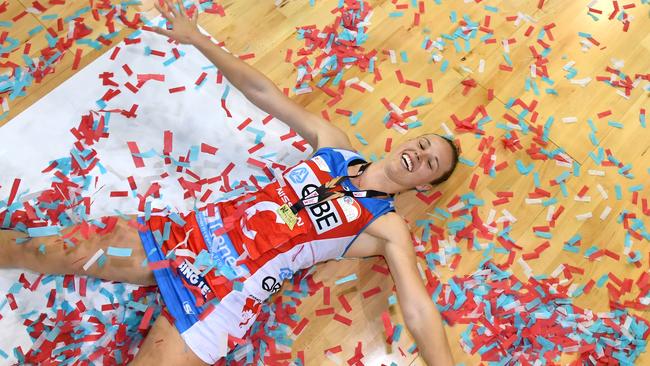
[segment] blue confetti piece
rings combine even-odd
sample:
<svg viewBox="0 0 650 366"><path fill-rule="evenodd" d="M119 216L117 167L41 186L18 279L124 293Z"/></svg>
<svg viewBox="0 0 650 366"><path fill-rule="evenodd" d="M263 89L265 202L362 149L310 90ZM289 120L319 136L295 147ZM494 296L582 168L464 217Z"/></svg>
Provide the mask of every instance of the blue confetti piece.
<svg viewBox="0 0 650 366"><path fill-rule="evenodd" d="M441 72L443 72L444 73L447 69L448 65L448 61L447 60L443 60L441 67Z"/></svg>
<svg viewBox="0 0 650 366"><path fill-rule="evenodd" d="M124 257L130 257L132 253L132 248L126 247L117 247L109 246L107 249L107 255L113 256Z"/></svg>
<svg viewBox="0 0 650 366"><path fill-rule="evenodd" d="M400 55L402 60L404 63L408 63L408 57L406 51L400 51Z"/></svg>
<svg viewBox="0 0 650 366"><path fill-rule="evenodd" d="M368 145L368 143L362 136L362 135L357 132L358 133L355 133L356 138L364 145Z"/></svg>
<svg viewBox="0 0 650 366"><path fill-rule="evenodd" d="M468 166L470 167L474 167L475 165L475 163L474 162L463 157L459 156L458 158L458 162Z"/></svg>
<svg viewBox="0 0 650 366"><path fill-rule="evenodd" d="M608 125L609 125L613 127L621 129L623 128L623 124L619 122L613 121L609 120L611 121L608 121Z"/></svg>
<svg viewBox="0 0 650 366"><path fill-rule="evenodd" d="M61 229L57 226L45 226L43 227L39 227L29 228L28 227L27 232L30 237L40 237L47 236L58 235Z"/></svg>
<svg viewBox="0 0 650 366"><path fill-rule="evenodd" d="M399 341L401 334L403 326L401 324L397 324L394 328L392 337L392 341L395 342Z"/></svg>
<svg viewBox="0 0 650 366"><path fill-rule="evenodd" d="M335 282L336 285L339 285L348 282L353 281L358 279L356 274L353 274L349 275L336 281Z"/></svg>
<svg viewBox="0 0 650 366"><path fill-rule="evenodd" d="M605 274L599 278L597 282L597 286L598 288L602 288L605 283L608 279L608 274Z"/></svg>
<svg viewBox="0 0 650 366"><path fill-rule="evenodd" d="M620 185L616 184L615 187L615 195L617 200L621 200L622 198L622 189Z"/></svg>

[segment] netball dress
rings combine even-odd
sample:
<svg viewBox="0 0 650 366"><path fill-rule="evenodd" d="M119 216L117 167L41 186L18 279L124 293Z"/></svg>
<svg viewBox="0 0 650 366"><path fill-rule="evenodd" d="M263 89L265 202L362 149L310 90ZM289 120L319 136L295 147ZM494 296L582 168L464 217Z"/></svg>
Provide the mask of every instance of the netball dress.
<svg viewBox="0 0 650 366"><path fill-rule="evenodd" d="M283 205L291 205L309 195L334 177L347 176L348 166L367 162L357 153L349 150L325 147L320 149L309 159L301 162L288 169L277 179L258 191L229 201L217 203L213 213L198 209L182 216L185 225L180 225L167 217L151 217L147 224L150 230L140 233L149 263L167 261L168 265L153 271L165 304L185 342L204 361L211 364L223 357L234 344L228 341L229 336L243 338L260 312L262 302L280 290L283 281L290 278L297 271L331 259L341 259L358 235L377 217L394 210L392 196L363 198L345 196L308 206L295 213L292 226L279 213ZM340 183L344 191L359 191L348 179L343 179ZM141 216L138 222L145 223Z"/></svg>

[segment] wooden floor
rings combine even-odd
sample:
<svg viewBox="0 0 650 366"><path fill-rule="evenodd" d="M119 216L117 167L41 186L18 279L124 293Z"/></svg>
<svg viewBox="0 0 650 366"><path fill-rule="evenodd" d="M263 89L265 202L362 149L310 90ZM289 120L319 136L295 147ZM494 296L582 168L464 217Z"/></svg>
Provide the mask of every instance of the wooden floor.
<svg viewBox="0 0 650 366"><path fill-rule="evenodd" d="M348 132L354 144L364 155L382 157L387 136L393 138L392 146L425 132L446 133L443 124L454 130L453 114L461 120L470 116L478 106L484 106L492 120L483 125L485 136L494 136L496 163L507 162L507 167L490 177L479 164L484 153L478 149L481 141L474 133L454 133L461 145L463 158L474 164L462 163L450 181L437 187L443 196L429 206L410 193L401 194L396 201L398 211L412 223L413 231L419 239L423 229L415 226L415 220L430 219L435 206L445 210L454 197L471 192L485 202L477 211L485 222L492 207L500 218L505 208L517 219L508 235L522 248L516 259L547 240L535 234L532 227L547 226L548 205L525 201L535 189L533 173L539 174L540 187L556 199L555 208L565 207L557 225L551 229L550 246L539 259L526 261L535 274L550 274L562 263L584 268L585 274L574 276L574 284L582 285L607 273L636 281L649 266L648 241L631 238L632 248L643 256L640 269L627 262L624 250L626 229L616 220L625 209L647 224L649 211L642 212L642 198L650 198L647 182L650 164L646 153L650 144L650 128L641 126L641 110L650 115L648 81L642 81L625 97L616 93L619 89L595 79L599 76L610 77L607 67L616 67L629 77L650 72L650 5L630 0L636 7L625 9L631 24L625 33L622 21L608 18L614 9L612 1L597 1L592 7L603 12L587 14L589 1L547 0L539 10L537 1L424 1L425 12L419 15L419 25L412 25L416 8L397 9L393 1L371 1L373 13L367 32L366 51L376 49L382 81L374 83L375 76L354 66L345 71L343 81L356 77L374 87L374 91L363 93L348 87L341 102L328 108L329 96L320 90L291 97L313 113L327 112L334 124ZM312 320L293 345L293 351L304 350L308 366L335 364L322 351L340 344L343 350L335 355L344 364L353 354L358 341L363 342L364 364L424 365L423 361L406 351L414 342L406 331L394 347L387 347L380 314L386 309L393 284L390 278L370 269L375 264L384 264L383 258L320 264L314 279L332 287L332 300L345 293L354 311L345 315L354 321L349 327L326 316L314 316L315 309L324 308L322 293L304 301L299 314ZM293 50L292 62L298 59L297 52L305 43L297 39L296 26L315 25L319 30L335 21L331 11L339 1L295 1L284 0L277 7L273 1L231 0L222 2L226 16L202 14L198 23L235 54L255 53L255 57L246 61L267 75L280 87L293 89L298 72L292 63L283 61L288 48ZM523 117L522 125L541 128L553 115L546 152L560 148L578 165L580 174L566 179L567 197L551 180L574 169L558 165L554 160L532 160L525 150L535 144L532 133L516 132L523 149L510 153L500 141L506 133L507 115ZM27 88L26 96L9 101L10 110L0 122L5 123L74 74L72 66L76 49L83 49L81 68L112 47L96 50L86 45L74 45L56 66L56 72ZM10 36L20 36L21 47L7 59L22 65L23 43L31 42L30 57L36 57L47 44L43 30L29 38L29 31L40 25L62 35L54 19L44 21L42 15L29 13L14 23ZM403 135L381 123L386 112L381 97L399 106L406 97L432 97L430 104L404 110L418 109L417 119L424 124ZM425 35L434 40L444 34L451 35L459 26L450 20L454 13L457 21L465 17L493 30L495 43L484 44L481 31L467 43L458 37L458 48L447 38L444 52L423 50ZM609 150L619 161L632 166L633 180L620 175L616 167L602 167L588 155L599 153L589 137L591 130L588 119L593 121L599 146ZM462 257L454 272L446 266L438 266L438 273L443 280L472 273L482 258L482 251L468 251L464 241L458 244ZM472 365L479 364L479 354L469 355L460 348L459 340L466 324L446 328L456 362ZM574 299L577 305L597 311L608 311L608 289L604 286ZM552 85L537 75L532 79L530 65L534 63L530 47L543 51L539 38L550 47L547 68ZM66 1L64 5L51 6L46 13L66 17L89 3L84 1ZM31 0L10 0L0 20L10 19L33 5ZM582 253L593 245L621 255L621 259L588 260ZM563 244L576 234L581 234L580 254L563 250ZM511 98L520 98L527 105L536 102L535 113L524 114L521 105L509 108ZM364 113L356 126L337 109ZM498 192L513 192L509 203L494 206ZM359 280L338 286L333 281L355 272ZM360 293L379 285L384 292L365 300ZM399 82L395 71L400 69L405 79L423 83L419 88ZM86 24L95 24L91 39L107 31L89 16ZM570 63L577 73L571 80L592 79L585 87L570 82ZM404 323L395 306L389 310L393 324ZM524 176L517 168L519 159L526 166L534 165L533 171ZM586 186L590 203L573 199ZM536 23L506 19L524 13ZM115 45L132 31L126 27L111 43ZM523 269L515 263L510 270L525 281ZM477 86L464 93L463 80L474 80ZM635 205L630 187L642 185ZM448 65L431 61L432 54L441 54ZM151 1L144 1L143 10L155 15ZM650 364L648 353L636 361L639 365ZM633 310L634 315L650 318L648 311ZM508 256L495 253L495 262L503 263ZM625 300L637 297L639 289L635 286ZM615 185L622 187L622 199L615 198ZM395 51L397 63L391 63L387 50ZM604 221L599 218L607 206L612 210ZM426 79L433 80L433 94L427 91ZM580 221L576 216L591 212L593 217ZM609 194L605 200L598 191L598 184ZM354 135L359 132L368 142L365 146ZM469 188L474 174L479 178L474 189ZM603 171L605 176L589 175L589 170ZM450 222L434 219L436 225L443 227ZM580 34L589 33L598 46ZM581 40L592 46L583 51ZM342 305L331 301L338 313ZM401 59L401 51L408 55L408 60ZM548 33L538 37L545 26ZM502 40L511 40L506 48ZM403 16L390 16L399 11ZM535 84L528 86L527 77ZM492 89L494 98L487 98ZM398 347L407 355L401 356Z"/></svg>

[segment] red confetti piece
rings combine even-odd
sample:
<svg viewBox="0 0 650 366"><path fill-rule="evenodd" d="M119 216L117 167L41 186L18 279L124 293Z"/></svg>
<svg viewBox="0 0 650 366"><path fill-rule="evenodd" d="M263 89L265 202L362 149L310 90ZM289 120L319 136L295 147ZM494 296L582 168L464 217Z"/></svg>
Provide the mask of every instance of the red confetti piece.
<svg viewBox="0 0 650 366"><path fill-rule="evenodd" d="M330 305L330 301L331 294L330 287L326 286L323 289L323 304L326 305Z"/></svg>
<svg viewBox="0 0 650 366"><path fill-rule="evenodd" d="M133 154L139 154L140 152L136 142L130 141L128 142L127 143L128 147L132 155L132 158L136 167L141 168L145 166L144 161L141 157L134 156Z"/></svg>
<svg viewBox="0 0 650 366"><path fill-rule="evenodd" d="M349 326L352 324L352 320L341 315L337 314L334 314L336 315L332 318L337 321L338 321L347 326Z"/></svg>
<svg viewBox="0 0 650 366"><path fill-rule="evenodd" d="M199 85L204 81L207 76L207 74L206 72L202 72L198 79L196 80L195 85Z"/></svg>
<svg viewBox="0 0 650 366"><path fill-rule="evenodd" d="M201 152L206 153L211 155L215 155L218 150L218 148L217 148L205 143L202 143L201 146Z"/></svg>
<svg viewBox="0 0 650 366"><path fill-rule="evenodd" d="M130 76L134 73L133 72L129 66L128 64L124 64L122 67L122 68L125 72L128 75L126 76Z"/></svg>
<svg viewBox="0 0 650 366"><path fill-rule="evenodd" d="M77 70L79 66L80 61L83 53L83 50L81 49L77 49L75 53L73 64L72 66L72 70Z"/></svg>
<svg viewBox="0 0 650 366"><path fill-rule="evenodd" d="M221 106L225 111L228 117L232 117L232 116L231 112L227 109L226 105L226 101L225 99L221 99Z"/></svg>
<svg viewBox="0 0 650 366"><path fill-rule="evenodd" d="M120 47L115 47L109 58L111 59L109 60L115 60L116 57L121 49Z"/></svg>
<svg viewBox="0 0 650 366"><path fill-rule="evenodd" d="M350 305L344 295L343 294L338 297L338 299L339 301L345 310L348 313L352 311L352 309Z"/></svg>
<svg viewBox="0 0 650 366"><path fill-rule="evenodd" d="M170 95L171 94L184 91L186 90L185 86L181 86L181 87L170 88L169 91Z"/></svg>
<svg viewBox="0 0 650 366"><path fill-rule="evenodd" d="M598 118L602 118L601 119L612 114L611 110L608 110L601 112L597 114Z"/></svg>
<svg viewBox="0 0 650 366"><path fill-rule="evenodd" d="M299 335L303 330L309 322L310 321L306 318L303 318L299 323L294 329L293 332L294 335Z"/></svg>
<svg viewBox="0 0 650 366"><path fill-rule="evenodd" d="M144 330L148 329L150 321L154 311L154 307L153 306L149 306L145 312L145 313L137 329Z"/></svg>
<svg viewBox="0 0 650 366"><path fill-rule="evenodd" d="M51 308L53 306L55 299L56 295L56 291L55 289L51 289L48 297L47 308Z"/></svg>
<svg viewBox="0 0 650 366"><path fill-rule="evenodd" d="M427 196L422 192L417 192L416 197L428 205L430 205L435 201L442 196L442 192L438 191L434 191L431 195Z"/></svg>
<svg viewBox="0 0 650 366"><path fill-rule="evenodd" d="M374 264L371 269L372 270L381 273L385 275L389 275L390 271L389 272L389 268L376 264Z"/></svg>
<svg viewBox="0 0 650 366"><path fill-rule="evenodd" d="M241 131L242 130L248 126L252 121L253 120L249 117L248 117L236 128Z"/></svg>
<svg viewBox="0 0 650 366"><path fill-rule="evenodd" d="M389 345L390 344L392 339L394 329L391 323L390 318L388 311L384 311L381 316L384 329L386 336L386 341Z"/></svg>

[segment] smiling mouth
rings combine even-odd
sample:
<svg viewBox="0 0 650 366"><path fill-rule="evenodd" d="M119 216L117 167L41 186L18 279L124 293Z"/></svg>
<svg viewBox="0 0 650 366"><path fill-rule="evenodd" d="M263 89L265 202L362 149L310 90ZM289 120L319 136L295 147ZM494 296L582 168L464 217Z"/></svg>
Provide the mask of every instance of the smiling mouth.
<svg viewBox="0 0 650 366"><path fill-rule="evenodd" d="M412 172L413 168L413 164L411 159L408 154L404 153L403 153L401 158L402 164L405 168L407 171Z"/></svg>

